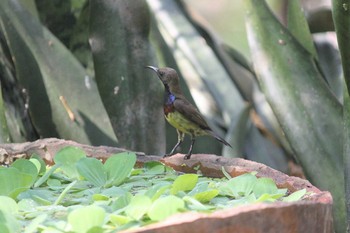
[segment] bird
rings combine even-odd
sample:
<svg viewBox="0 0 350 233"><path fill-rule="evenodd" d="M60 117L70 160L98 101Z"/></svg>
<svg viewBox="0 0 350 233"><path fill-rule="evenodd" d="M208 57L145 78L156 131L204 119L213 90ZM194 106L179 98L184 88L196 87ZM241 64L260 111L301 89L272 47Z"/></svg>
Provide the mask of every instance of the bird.
<svg viewBox="0 0 350 233"><path fill-rule="evenodd" d="M183 158L186 160L191 158L193 147L197 136L206 136L204 135L212 136L220 142L227 146L232 147L230 144L212 130L208 125L204 118L194 105L192 105L185 97L179 85L179 77L176 70L168 67L159 68L152 66L146 66L146 68L153 70L164 85L164 100L163 107L164 115L169 124L173 126L176 130L178 135L178 141L170 152L163 157L168 157L174 155L176 150L184 140L185 134L191 135L191 144L189 150Z"/></svg>

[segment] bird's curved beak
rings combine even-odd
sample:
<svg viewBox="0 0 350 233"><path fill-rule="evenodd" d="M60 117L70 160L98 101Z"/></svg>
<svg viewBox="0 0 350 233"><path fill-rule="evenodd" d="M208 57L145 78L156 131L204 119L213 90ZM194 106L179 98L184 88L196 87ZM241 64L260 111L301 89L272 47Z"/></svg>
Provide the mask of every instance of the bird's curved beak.
<svg viewBox="0 0 350 233"><path fill-rule="evenodd" d="M158 78L163 82L161 78L161 75L160 77L158 70L159 72L159 68L152 66L146 66L145 68L151 69L152 70L156 73Z"/></svg>
<svg viewBox="0 0 350 233"><path fill-rule="evenodd" d="M145 68L151 69L152 70L157 73L158 73L158 69L159 70L157 67L151 66L146 66Z"/></svg>

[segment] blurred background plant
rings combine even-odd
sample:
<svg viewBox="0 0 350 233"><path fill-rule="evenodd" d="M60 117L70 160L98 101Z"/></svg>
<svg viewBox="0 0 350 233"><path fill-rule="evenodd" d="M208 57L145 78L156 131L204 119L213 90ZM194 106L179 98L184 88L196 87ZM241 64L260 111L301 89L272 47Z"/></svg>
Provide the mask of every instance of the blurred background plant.
<svg viewBox="0 0 350 233"><path fill-rule="evenodd" d="M162 154L170 149L176 141L176 131L165 123L162 114L162 86L152 73L143 68L147 65L175 67L181 77L181 85L186 95L200 110L214 129L231 143L232 149L223 147L215 140L204 137L198 139L193 153L214 153L229 157L240 157L261 162L286 173L303 176L322 189L331 190L335 203L335 224L337 232L344 232L346 228L345 219L344 172L349 170L347 133L343 144L343 128L348 129L347 110L343 126L343 105L348 106L348 91L343 92L344 80L350 80L345 68L343 77L342 66L349 67L349 45L339 40L340 54L337 43L337 37L349 42L349 5L340 1L326 1L268 0L268 7L263 0L232 1L226 0L213 1L137 0L133 1L93 0L48 1L42 0L2 0L0 4L0 75L2 96L0 103L0 139L2 143L30 141L45 137L58 137L88 144L117 146L150 154ZM187 151L188 142L182 146Z"/></svg>

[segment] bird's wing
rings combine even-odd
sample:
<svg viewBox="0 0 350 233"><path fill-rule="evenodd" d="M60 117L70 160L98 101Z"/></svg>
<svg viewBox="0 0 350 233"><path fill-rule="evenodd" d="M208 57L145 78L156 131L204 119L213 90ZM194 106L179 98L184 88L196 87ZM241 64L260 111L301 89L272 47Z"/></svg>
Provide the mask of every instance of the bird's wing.
<svg viewBox="0 0 350 233"><path fill-rule="evenodd" d="M191 121L197 124L198 124L199 127L205 130L211 130L210 128L203 117L195 107L189 102L186 99L182 98L176 98L174 102L174 108L186 118Z"/></svg>
<svg viewBox="0 0 350 233"><path fill-rule="evenodd" d="M212 131L206 122L203 117L195 107L189 102L184 98L179 98L177 97L174 102L174 106L175 110L182 114L185 118L195 123L202 129L222 143L228 146L232 147L229 143Z"/></svg>

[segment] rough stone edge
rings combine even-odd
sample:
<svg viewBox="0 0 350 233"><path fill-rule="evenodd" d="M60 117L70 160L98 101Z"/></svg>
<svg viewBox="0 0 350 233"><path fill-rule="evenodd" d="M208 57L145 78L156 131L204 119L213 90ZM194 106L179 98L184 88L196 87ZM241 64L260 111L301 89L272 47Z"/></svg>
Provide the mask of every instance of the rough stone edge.
<svg viewBox="0 0 350 233"><path fill-rule="evenodd" d="M289 203L273 203L269 204L261 203L250 205L241 206L225 210L219 210L209 214L188 212L172 216L161 222L133 230L128 230L125 232L132 233L175 233L179 232L184 233L201 232L201 233L224 232L237 232L244 233L248 232L265 233L273 233L277 232L281 233L288 232L328 233L332 232L333 227L332 210L329 204L306 201L300 201ZM308 225L304 222L305 218L310 218L312 217L316 219ZM291 226L294 225L294 230L287 226Z"/></svg>
<svg viewBox="0 0 350 233"><path fill-rule="evenodd" d="M187 173L195 173L200 172L204 175L210 177L223 177L222 167L233 177L249 172L257 172L257 177L268 177L273 179L279 188L286 188L292 192L305 188L309 191L316 193L323 193L319 189L312 185L309 181L296 177L289 176L285 174L260 163L238 158L229 158L208 154L193 154L190 160L183 160L184 154L177 154L171 157L163 158L159 156L146 155L142 152L135 152L137 156L137 162L139 166L148 161L160 161L169 166L173 167L175 170ZM103 160L104 162L111 154L129 151L122 148L103 146L93 146L81 144L73 141L54 138L38 139L33 142L0 144L0 164L8 164L19 158L28 158L34 153L38 154L44 159L47 164L53 164L53 157L61 148L68 146L75 146L84 150L88 156ZM330 202L326 196L325 202Z"/></svg>

